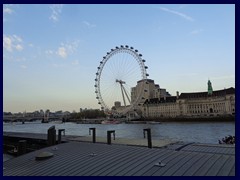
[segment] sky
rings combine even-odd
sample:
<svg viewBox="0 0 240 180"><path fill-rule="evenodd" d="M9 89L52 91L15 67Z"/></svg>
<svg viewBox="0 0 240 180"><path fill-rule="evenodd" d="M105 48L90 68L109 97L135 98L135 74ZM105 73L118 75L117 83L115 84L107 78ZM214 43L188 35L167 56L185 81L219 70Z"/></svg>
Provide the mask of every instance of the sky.
<svg viewBox="0 0 240 180"><path fill-rule="evenodd" d="M132 46L140 52L146 61L148 77L153 80L172 95L176 95L176 90L180 93L207 91L207 80L211 79L213 90L235 87L235 4L184 4L114 5L101 4L95 5L91 4L87 5L81 4L77 5L59 4L34 5L20 4L3 4L3 112L30 112L42 109L49 109L53 112L58 110L78 112L80 108L100 108L96 99L94 86L97 69L101 60L111 49L121 45L127 45Z"/></svg>

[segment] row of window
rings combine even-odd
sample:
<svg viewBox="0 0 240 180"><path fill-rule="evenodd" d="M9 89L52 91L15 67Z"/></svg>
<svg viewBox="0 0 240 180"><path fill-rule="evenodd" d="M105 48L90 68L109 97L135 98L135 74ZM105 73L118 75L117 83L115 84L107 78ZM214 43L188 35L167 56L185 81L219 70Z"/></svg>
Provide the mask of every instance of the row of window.
<svg viewBox="0 0 240 180"><path fill-rule="evenodd" d="M207 109L211 107L216 108L225 107L225 103L215 103L213 104L200 104L188 105L189 110L190 109L194 109L198 108L203 109Z"/></svg>
<svg viewBox="0 0 240 180"><path fill-rule="evenodd" d="M171 107L154 107L148 108L153 110L156 111L161 111L172 110L170 111L175 110L179 109L175 106Z"/></svg>
<svg viewBox="0 0 240 180"><path fill-rule="evenodd" d="M211 107L210 110L205 110L207 111L203 110L189 111L186 112L188 113L194 114L207 113L224 113L224 111L214 110L213 111Z"/></svg>
<svg viewBox="0 0 240 180"><path fill-rule="evenodd" d="M170 117L175 117L179 114L176 112L162 112L150 111L148 115L147 112L145 115L147 115L150 117L167 117L165 116Z"/></svg>

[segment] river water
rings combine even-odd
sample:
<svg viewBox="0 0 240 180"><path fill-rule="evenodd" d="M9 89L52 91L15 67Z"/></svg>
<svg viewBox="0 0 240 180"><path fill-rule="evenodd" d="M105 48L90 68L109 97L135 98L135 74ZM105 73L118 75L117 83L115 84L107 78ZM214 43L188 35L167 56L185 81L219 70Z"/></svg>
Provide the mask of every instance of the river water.
<svg viewBox="0 0 240 180"><path fill-rule="evenodd" d="M54 125L56 128L56 130L61 129L65 129L65 135L89 136L89 128L96 127L96 136L105 137L107 136L107 130L115 130L116 134L116 138L120 137L123 138L143 138L143 128L151 128L152 136L153 139L166 139L176 141L192 142L203 143L207 143L218 144L218 140L226 136L231 135L235 135L235 122L164 122L160 124L113 124L115 125L107 124L88 124L64 123L57 123L52 122L48 123L42 123L39 121L34 122L26 122L23 125L21 122L13 123L3 123L3 131L10 132L19 132L38 133L42 133L47 134L48 128Z"/></svg>

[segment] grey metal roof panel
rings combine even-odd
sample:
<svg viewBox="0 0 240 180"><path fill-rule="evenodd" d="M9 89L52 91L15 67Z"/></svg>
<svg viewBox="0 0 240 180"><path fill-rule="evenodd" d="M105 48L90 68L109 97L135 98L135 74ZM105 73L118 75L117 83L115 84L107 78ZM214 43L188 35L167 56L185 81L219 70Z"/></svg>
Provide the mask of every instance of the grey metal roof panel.
<svg viewBox="0 0 240 180"><path fill-rule="evenodd" d="M193 144L189 145L181 149L183 151L199 152L212 153L222 154L235 155L235 146L231 145L225 146L227 145L217 145L201 144Z"/></svg>
<svg viewBox="0 0 240 180"><path fill-rule="evenodd" d="M229 174L229 176L235 176L235 162L234 165Z"/></svg>
<svg viewBox="0 0 240 180"><path fill-rule="evenodd" d="M164 171L168 170L168 169L172 167L170 166L174 163L171 162L175 161L174 162L177 160L181 160L180 159L184 158L186 153L184 152L176 152L172 154L172 155L162 159L162 162L166 164L167 165L163 168L156 166L152 166L152 168L151 168L146 172L145 172L141 175L146 176L152 176L158 171L159 174L161 170Z"/></svg>
<svg viewBox="0 0 240 180"><path fill-rule="evenodd" d="M163 153L159 154L157 155L159 156L148 157L148 156L145 158L140 160L139 165L137 166L128 167L128 169L125 169L116 175L123 175L127 176L138 175L137 173L141 173L141 174L146 170L150 168L155 164L160 161L164 160L164 158L168 157L173 155L173 151L164 151ZM144 159L148 158L148 160L147 161Z"/></svg>
<svg viewBox="0 0 240 180"><path fill-rule="evenodd" d="M172 164L167 164L171 167L166 171L164 171L164 172L160 170L155 173L154 172L154 176L160 176L162 175L167 176L171 176L180 168L197 154L193 153L189 153L191 154L182 154L185 155L181 158L178 158L178 157L174 159L175 160L170 163ZM164 169L163 167L162 169Z"/></svg>
<svg viewBox="0 0 240 180"><path fill-rule="evenodd" d="M184 175L235 175L235 162L234 155L225 155L201 152L185 151L178 151L159 148L152 148L121 145L111 145L95 143L77 142L69 142L46 148L3 162L3 175L6 176L86 176L88 175L95 176L111 175L118 176L122 175L145 176L156 176L165 175L163 176ZM50 152L55 155L48 159L39 161L35 160L35 156L39 153L44 151ZM165 166L156 166L157 161L165 164Z"/></svg>
<svg viewBox="0 0 240 180"><path fill-rule="evenodd" d="M200 169L199 168L197 172L192 175L195 176L205 176L208 171L221 156L222 155L214 154L211 158L206 161L204 165L202 165Z"/></svg>
<svg viewBox="0 0 240 180"><path fill-rule="evenodd" d="M211 168L210 168L206 174L206 176L216 176L226 161L227 161L228 157L229 156L226 156L222 155L219 160L215 162Z"/></svg>
<svg viewBox="0 0 240 180"><path fill-rule="evenodd" d="M186 171L184 172L183 176L193 176L195 172L196 173L203 165L204 167L204 164L214 155L212 154L204 154L204 155L201 159L197 161L197 163L192 164L190 168Z"/></svg>
<svg viewBox="0 0 240 180"><path fill-rule="evenodd" d="M176 172L171 175L175 176L183 176L184 173L194 165L197 163L199 163L199 162L204 156L204 154L203 153L199 153L199 154L194 155L192 158L187 161L181 166L180 166Z"/></svg>

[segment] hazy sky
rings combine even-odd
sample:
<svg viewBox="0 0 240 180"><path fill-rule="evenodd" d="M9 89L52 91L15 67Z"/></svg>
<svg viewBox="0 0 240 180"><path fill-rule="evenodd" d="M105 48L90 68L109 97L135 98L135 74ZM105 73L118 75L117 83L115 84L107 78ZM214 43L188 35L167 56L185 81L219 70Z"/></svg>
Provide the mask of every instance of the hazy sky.
<svg viewBox="0 0 240 180"><path fill-rule="evenodd" d="M129 45L139 50L146 62L148 68L149 78L154 80L162 88L166 88L171 95L176 95L176 91L183 92L190 92L207 91L207 82L210 78L214 90L235 87L235 5L196 5L180 4L176 5L156 4L149 5L3 5L3 111L19 112L50 109L52 111L60 110L77 111L81 108L100 108L96 100L94 85L95 74L102 58L112 47L123 45Z"/></svg>

